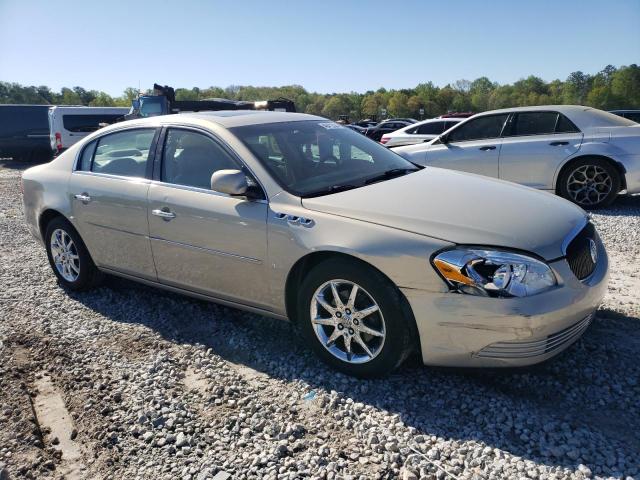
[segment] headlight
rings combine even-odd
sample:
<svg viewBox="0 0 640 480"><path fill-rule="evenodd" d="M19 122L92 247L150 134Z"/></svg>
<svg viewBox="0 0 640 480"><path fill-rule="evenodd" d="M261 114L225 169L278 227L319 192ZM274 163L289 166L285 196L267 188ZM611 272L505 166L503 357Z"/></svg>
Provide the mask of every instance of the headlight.
<svg viewBox="0 0 640 480"><path fill-rule="evenodd" d="M498 297L524 297L534 295L553 287L557 282L554 274L546 263L528 256L504 251L486 250L479 248L458 248L442 252L433 258L434 266L449 284L453 288L461 292L474 295Z"/></svg>

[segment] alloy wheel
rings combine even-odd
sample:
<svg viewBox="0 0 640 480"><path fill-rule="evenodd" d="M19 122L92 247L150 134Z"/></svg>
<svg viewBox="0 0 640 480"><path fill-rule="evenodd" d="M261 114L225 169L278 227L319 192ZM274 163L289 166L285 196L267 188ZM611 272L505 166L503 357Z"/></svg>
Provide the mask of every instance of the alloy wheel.
<svg viewBox="0 0 640 480"><path fill-rule="evenodd" d="M597 165L582 165L571 172L567 181L567 191L574 202L580 205L587 206L591 206L599 204L611 193L613 180L608 172L603 168Z"/></svg>
<svg viewBox="0 0 640 480"><path fill-rule="evenodd" d="M73 282L77 280L80 274L80 259L75 245L72 239L68 233L61 229L55 229L51 235L50 244L52 258L58 272L67 282Z"/></svg>
<svg viewBox="0 0 640 480"><path fill-rule="evenodd" d="M335 279L323 283L315 292L311 300L310 311L313 329L320 342L332 355L341 360L350 363L365 363L370 361L380 353L384 344L386 333L385 322L380 307L371 295L364 289L356 283L346 280Z"/></svg>

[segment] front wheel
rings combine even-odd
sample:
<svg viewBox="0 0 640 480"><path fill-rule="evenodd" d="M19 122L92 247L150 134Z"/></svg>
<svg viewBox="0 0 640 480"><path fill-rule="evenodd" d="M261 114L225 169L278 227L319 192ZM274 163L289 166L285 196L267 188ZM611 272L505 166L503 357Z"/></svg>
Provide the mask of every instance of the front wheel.
<svg viewBox="0 0 640 480"><path fill-rule="evenodd" d="M585 158L570 165L564 170L559 179L559 191L560 195L585 209L594 209L610 205L615 199L620 189L621 181L619 173L611 163L600 158Z"/></svg>
<svg viewBox="0 0 640 480"><path fill-rule="evenodd" d="M400 293L392 283L376 270L356 262L333 259L319 264L311 270L302 283L298 304L298 320L302 332L314 350L324 362L346 374L364 378L378 377L389 373L402 363L410 351L409 318Z"/></svg>

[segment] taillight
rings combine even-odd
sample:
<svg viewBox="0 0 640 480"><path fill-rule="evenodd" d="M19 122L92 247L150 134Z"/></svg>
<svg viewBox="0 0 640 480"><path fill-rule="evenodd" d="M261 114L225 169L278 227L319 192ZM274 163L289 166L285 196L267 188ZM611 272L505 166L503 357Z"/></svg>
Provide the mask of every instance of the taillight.
<svg viewBox="0 0 640 480"><path fill-rule="evenodd" d="M381 140L380 141L381 144L386 144L389 140L390 138L387 136L382 136Z"/></svg>
<svg viewBox="0 0 640 480"><path fill-rule="evenodd" d="M61 136L61 133L57 132L56 131L55 136L56 148L58 152L62 151L63 148Z"/></svg>

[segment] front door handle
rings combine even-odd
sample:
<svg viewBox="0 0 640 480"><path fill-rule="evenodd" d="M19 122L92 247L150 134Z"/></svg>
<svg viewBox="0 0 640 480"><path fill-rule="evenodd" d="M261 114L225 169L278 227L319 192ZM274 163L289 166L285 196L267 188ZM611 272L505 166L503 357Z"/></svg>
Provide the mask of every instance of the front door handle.
<svg viewBox="0 0 640 480"><path fill-rule="evenodd" d="M496 146L482 146L484 147L480 147L479 150L483 151L494 150L496 149Z"/></svg>
<svg viewBox="0 0 640 480"><path fill-rule="evenodd" d="M91 198L88 193L84 192L80 194L75 194L74 197L75 199L79 200L85 204L89 203L91 200Z"/></svg>
<svg viewBox="0 0 640 480"><path fill-rule="evenodd" d="M168 221L176 217L176 214L170 211L167 207L163 207L162 209L156 209L152 210L152 214L159 217L163 218L163 219Z"/></svg>
<svg viewBox="0 0 640 480"><path fill-rule="evenodd" d="M548 144L551 146L562 146L567 145L570 143L567 141L555 141Z"/></svg>

